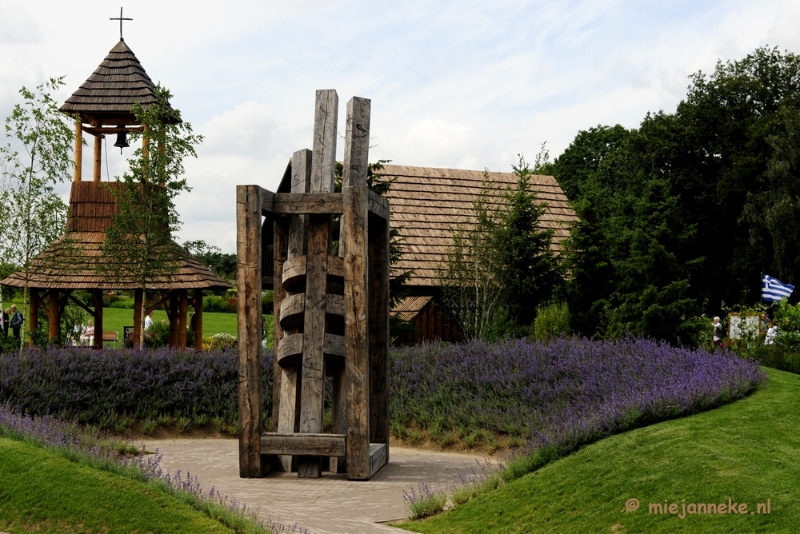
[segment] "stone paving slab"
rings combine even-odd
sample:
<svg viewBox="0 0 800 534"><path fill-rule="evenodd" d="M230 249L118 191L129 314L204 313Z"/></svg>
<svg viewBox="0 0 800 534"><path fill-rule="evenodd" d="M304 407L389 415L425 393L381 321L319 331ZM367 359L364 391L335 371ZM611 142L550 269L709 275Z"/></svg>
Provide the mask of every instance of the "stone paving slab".
<svg viewBox="0 0 800 534"><path fill-rule="evenodd" d="M157 451L163 455L162 467L173 474L180 469L183 475L197 476L203 489L207 491L213 486L222 493L246 503L250 509L258 509L259 515L288 526L296 524L315 534L349 534L398 533L407 532L380 523L406 518L403 501L403 490L415 489L423 482L442 489L459 480L459 475L479 471L477 461L483 462L483 457L463 454L436 452L395 447L390 447L390 461L370 481L348 481L345 474L324 473L321 479L299 479L295 473L271 473L262 479L243 479L238 477L238 441L229 439L176 439L172 440L150 440L145 442L148 451Z"/></svg>

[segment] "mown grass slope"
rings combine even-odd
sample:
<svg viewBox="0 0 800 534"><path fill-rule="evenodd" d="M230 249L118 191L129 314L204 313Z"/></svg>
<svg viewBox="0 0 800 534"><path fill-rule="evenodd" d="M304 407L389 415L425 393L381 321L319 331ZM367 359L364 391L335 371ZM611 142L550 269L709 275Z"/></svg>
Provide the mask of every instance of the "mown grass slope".
<svg viewBox="0 0 800 534"><path fill-rule="evenodd" d="M399 525L409 530L426 533L636 532L797 532L800 527L800 376L771 369L764 369L770 377L749 397L714 410L633 430L584 447L572 454L455 509L425 520ZM746 513L687 514L680 518L682 507L694 503L725 503L726 512L730 504L747 505ZM648 512L650 503L662 504L677 504L678 514ZM638 499L639 508L632 511L625 510L628 499ZM758 503L766 504L769 498L770 513L756 513Z"/></svg>
<svg viewBox="0 0 800 534"><path fill-rule="evenodd" d="M109 472L76 463L34 445L7 438L0 438L0 530L13 534L33 531L44 533L93 533L97 532L136 533L154 532L165 533L229 533L233 531L176 498L150 485Z"/></svg>

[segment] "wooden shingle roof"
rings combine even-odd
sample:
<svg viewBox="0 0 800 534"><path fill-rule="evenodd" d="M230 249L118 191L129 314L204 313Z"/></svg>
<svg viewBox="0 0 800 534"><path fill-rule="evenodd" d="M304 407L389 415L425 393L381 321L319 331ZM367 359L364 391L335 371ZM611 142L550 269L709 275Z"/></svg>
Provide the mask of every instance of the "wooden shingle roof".
<svg viewBox="0 0 800 534"><path fill-rule="evenodd" d="M80 114L86 122L96 118L107 124L135 124L135 119L131 111L132 104L137 101L144 107L156 101L153 83L132 51L121 38L90 77L65 102L59 110L68 113Z"/></svg>
<svg viewBox="0 0 800 534"><path fill-rule="evenodd" d="M117 211L116 201L111 191L120 186L115 182L72 182L66 234L57 240L32 260L30 271L32 275L29 285L33 288L78 289L135 289L141 286L134 281L102 274L113 269L119 271L119 261L115 258L104 255L101 248L106 228L112 225L112 217ZM186 252L177 243L171 242L180 258L176 271L147 285L151 289L197 289L230 288L228 284ZM5 285L24 287L23 273L18 271L0 282ZM110 265L112 269L100 270L98 265Z"/></svg>
<svg viewBox="0 0 800 534"><path fill-rule="evenodd" d="M120 264L115 258L108 257L102 253L101 247L105 234L101 232L68 232L52 244L32 260L30 271L32 275L28 287L42 289L103 289L128 290L142 287L136 282L115 277L111 279L98 273L97 266L104 263L118 269ZM148 283L148 289L157 290L230 288L230 286L197 260L187 253L183 253L177 271ZM24 287L24 274L18 271L0 282L6 286ZM182 251L177 243L173 242L173 246Z"/></svg>
<svg viewBox="0 0 800 534"><path fill-rule="evenodd" d="M497 186L496 191L499 196L509 187L515 186L518 178L512 173L489 172L466 170L386 165L379 173L384 176L395 179L387 196L390 202L392 227L399 227L403 241L404 253L396 269L400 271L415 270L408 286L436 287L438 283L436 278L437 268L445 259L447 250L452 244L452 229L455 224L469 221L474 212L473 202L481 192L486 177ZM541 227L554 229L552 249L558 253L561 249L561 243L569 234L569 227L578 220L564 193L553 176L534 175L530 181L531 189L537 192L537 201L546 203L546 210L540 221Z"/></svg>

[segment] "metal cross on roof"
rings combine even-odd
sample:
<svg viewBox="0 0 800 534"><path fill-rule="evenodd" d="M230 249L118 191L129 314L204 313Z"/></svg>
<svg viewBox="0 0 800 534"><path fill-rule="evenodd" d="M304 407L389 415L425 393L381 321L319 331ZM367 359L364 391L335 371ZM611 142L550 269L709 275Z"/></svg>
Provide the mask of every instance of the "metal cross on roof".
<svg viewBox="0 0 800 534"><path fill-rule="evenodd" d="M120 17L116 18L110 18L110 20L119 20L120 22L120 39L124 41L123 37L122 26L124 20L132 21L134 19L130 18L123 18L123 9L121 6L120 11Z"/></svg>

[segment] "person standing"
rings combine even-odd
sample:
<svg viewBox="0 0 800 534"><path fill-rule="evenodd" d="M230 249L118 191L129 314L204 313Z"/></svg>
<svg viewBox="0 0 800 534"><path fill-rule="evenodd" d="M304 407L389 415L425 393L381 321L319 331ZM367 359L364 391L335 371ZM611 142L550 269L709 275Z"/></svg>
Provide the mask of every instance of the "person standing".
<svg viewBox="0 0 800 534"><path fill-rule="evenodd" d="M13 331L13 334L16 339L20 339L20 331L24 322L24 318L22 314L18 311L16 305L12 305L10 309L11 314L10 321L10 325Z"/></svg>
<svg viewBox="0 0 800 534"><path fill-rule="evenodd" d="M146 314L144 325L144 328L145 332L153 325L153 321L152 316L153 312L151 310L150 312Z"/></svg>
<svg viewBox="0 0 800 534"><path fill-rule="evenodd" d="M713 342L715 347L719 347L721 344L725 334L724 328L720 321L720 317L716 316L713 319Z"/></svg>

